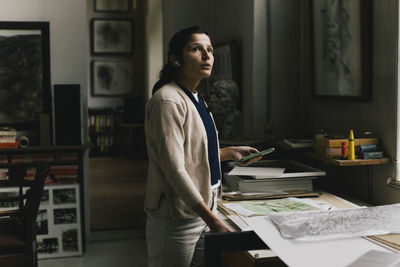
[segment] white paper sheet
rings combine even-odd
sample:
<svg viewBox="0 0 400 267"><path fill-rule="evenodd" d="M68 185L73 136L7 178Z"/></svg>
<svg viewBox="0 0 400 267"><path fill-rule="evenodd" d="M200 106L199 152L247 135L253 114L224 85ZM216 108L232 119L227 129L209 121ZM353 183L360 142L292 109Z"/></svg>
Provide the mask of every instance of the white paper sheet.
<svg viewBox="0 0 400 267"><path fill-rule="evenodd" d="M270 219L276 226L284 238L293 238L299 240L316 240L342 238L349 238L358 236L379 235L394 233L400 233L400 204L387 205L340 210L328 211L312 211L299 213L297 212L289 212L284 214L280 213L271 214Z"/></svg>
<svg viewBox="0 0 400 267"><path fill-rule="evenodd" d="M236 166L227 174L229 175L248 176L252 176L257 179L258 178L277 178L283 175L285 169L283 168L279 168L259 167L244 167Z"/></svg>
<svg viewBox="0 0 400 267"><path fill-rule="evenodd" d="M346 266L365 253L370 250L390 251L361 237L334 240L318 241L300 241L282 238L279 232L272 223L266 216L259 216L244 218L246 222L267 245L289 266L294 267L331 267Z"/></svg>
<svg viewBox="0 0 400 267"><path fill-rule="evenodd" d="M314 205L309 202L297 198L291 197L293 198L286 198L266 200L254 201L243 201L237 202L223 203L224 206L230 209L240 215L246 217L256 215L264 215L277 212L301 211L308 210L318 209L317 205Z"/></svg>
<svg viewBox="0 0 400 267"><path fill-rule="evenodd" d="M399 267L400 265L400 255L391 253L390 252L386 252L374 250L370 250L358 258L353 262L347 266L345 267Z"/></svg>

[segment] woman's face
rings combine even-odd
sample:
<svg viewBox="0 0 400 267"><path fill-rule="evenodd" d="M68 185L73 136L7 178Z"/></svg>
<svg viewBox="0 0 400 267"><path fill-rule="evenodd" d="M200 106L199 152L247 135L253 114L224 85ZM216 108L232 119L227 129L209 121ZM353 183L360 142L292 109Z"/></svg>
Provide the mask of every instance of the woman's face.
<svg viewBox="0 0 400 267"><path fill-rule="evenodd" d="M182 52L182 60L180 69L181 73L190 78L195 79L199 79L208 78L211 74L212 69L214 61L213 52L213 48L211 44L210 38L205 34L192 34L191 38L183 49Z"/></svg>

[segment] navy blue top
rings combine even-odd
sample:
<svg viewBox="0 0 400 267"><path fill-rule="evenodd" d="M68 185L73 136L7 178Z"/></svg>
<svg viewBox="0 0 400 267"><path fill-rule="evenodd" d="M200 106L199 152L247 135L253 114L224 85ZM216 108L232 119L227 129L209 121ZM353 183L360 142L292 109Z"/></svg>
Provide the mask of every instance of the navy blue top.
<svg viewBox="0 0 400 267"><path fill-rule="evenodd" d="M208 143L208 159L210 168L211 180L211 185L217 184L220 178L219 152L217 140L216 130L211 116L203 100L199 94L199 101L197 101L191 92L185 88L183 86L179 85L189 97L195 106L203 122L206 131Z"/></svg>

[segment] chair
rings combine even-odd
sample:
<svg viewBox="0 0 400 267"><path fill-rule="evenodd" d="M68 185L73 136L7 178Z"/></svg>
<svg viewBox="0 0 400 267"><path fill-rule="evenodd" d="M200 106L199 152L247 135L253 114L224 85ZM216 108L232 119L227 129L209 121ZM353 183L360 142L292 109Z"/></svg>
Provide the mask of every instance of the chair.
<svg viewBox="0 0 400 267"><path fill-rule="evenodd" d="M37 166L34 181L28 181L24 180L27 166L13 166L8 169L9 182L8 186L19 186L19 196L5 197L1 197L0 202L19 202L19 208L5 211L0 211L0 266L21 267L38 267L37 256L36 233L36 217L39 207L45 180L51 168L47 165ZM24 194L22 189L25 185L29 188Z"/></svg>

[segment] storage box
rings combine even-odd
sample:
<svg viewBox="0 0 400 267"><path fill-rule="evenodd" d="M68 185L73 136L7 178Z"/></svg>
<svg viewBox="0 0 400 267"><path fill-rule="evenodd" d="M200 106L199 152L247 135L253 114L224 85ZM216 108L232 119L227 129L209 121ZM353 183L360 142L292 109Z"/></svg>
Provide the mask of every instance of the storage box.
<svg viewBox="0 0 400 267"><path fill-rule="evenodd" d="M317 147L341 147L343 141L348 143L348 139L334 139L320 138L316 140L316 143ZM378 144L379 140L379 139L375 137L376 138L358 138L354 140L355 147L356 146L357 146L369 144Z"/></svg>
<svg viewBox="0 0 400 267"><path fill-rule="evenodd" d="M330 158L340 158L341 156L341 146L340 148L336 147L328 147L320 146L318 147L317 148L317 154L320 156Z"/></svg>
<svg viewBox="0 0 400 267"><path fill-rule="evenodd" d="M318 155L329 158L340 158L341 154L341 150L342 142L347 142L347 147L348 145L348 139L334 139L320 138L316 140L316 151ZM357 151L357 147L361 145L378 144L379 140L378 138L357 138L359 139L355 139L354 143Z"/></svg>

